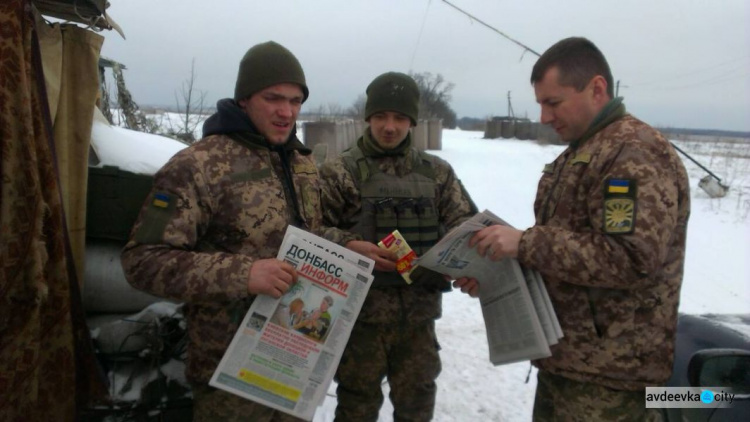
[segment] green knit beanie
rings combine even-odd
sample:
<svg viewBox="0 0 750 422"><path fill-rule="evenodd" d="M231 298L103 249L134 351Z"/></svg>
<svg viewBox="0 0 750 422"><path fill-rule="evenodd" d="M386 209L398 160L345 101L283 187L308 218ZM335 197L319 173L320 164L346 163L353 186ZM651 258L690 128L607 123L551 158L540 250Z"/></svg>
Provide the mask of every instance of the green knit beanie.
<svg viewBox="0 0 750 422"><path fill-rule="evenodd" d="M303 70L299 62L291 52L281 45L272 41L253 46L247 51L240 63L234 96L235 102L249 97L253 94L266 88L281 83L292 83L300 85L304 95L303 102L307 99L309 92L307 87Z"/></svg>
<svg viewBox="0 0 750 422"><path fill-rule="evenodd" d="M401 113L409 117L413 125L417 125L420 92L416 83L410 76L403 73L393 72L389 72L376 77L369 85L366 90L367 98L365 109L365 120L369 120L372 115L379 112L388 111L393 111Z"/></svg>

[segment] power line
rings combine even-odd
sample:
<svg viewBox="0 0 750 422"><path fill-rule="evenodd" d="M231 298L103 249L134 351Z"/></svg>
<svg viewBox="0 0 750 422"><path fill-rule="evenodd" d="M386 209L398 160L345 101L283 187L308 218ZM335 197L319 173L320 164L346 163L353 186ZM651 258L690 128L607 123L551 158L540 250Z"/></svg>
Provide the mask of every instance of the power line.
<svg viewBox="0 0 750 422"><path fill-rule="evenodd" d="M458 7L446 0L441 0L445 3L467 16L471 19L481 24L497 33L507 39L521 47L526 51L528 51L534 54L539 57L540 55L539 53L530 48L518 41L512 38L501 31L497 29Z"/></svg>
<svg viewBox="0 0 750 422"><path fill-rule="evenodd" d="M689 88L701 85L702 86L709 86L731 81L742 78L746 78L750 76L750 72L745 72L745 73L737 75L738 74L722 75L697 82L684 85L681 86L663 87L662 90L673 90ZM660 88L651 88L657 90Z"/></svg>
<svg viewBox="0 0 750 422"><path fill-rule="evenodd" d="M669 77L669 82L682 78L722 67L728 64L733 64L737 63L737 65L731 66L731 71L735 71L737 67L744 68L745 65L740 62L750 59L750 55L747 56L730 60L720 63L704 68L681 74L674 75ZM666 79L660 78L657 80L652 80L647 82L637 83L636 86L641 87L661 83Z"/></svg>
<svg viewBox="0 0 750 422"><path fill-rule="evenodd" d="M747 78L750 74L745 66L739 66L721 74L712 76L692 82L688 82L678 85L667 83L661 86L644 88L642 85L636 85L631 87L637 89L639 88L646 89L650 91L671 91L678 90L700 86L709 86L731 81L742 78Z"/></svg>
<svg viewBox="0 0 750 422"><path fill-rule="evenodd" d="M412 56L409 67L409 72L411 73L413 69L413 63L419 46L425 25L430 5L431 5L431 0L428 0L427 6L425 10L418 37Z"/></svg>
<svg viewBox="0 0 750 422"><path fill-rule="evenodd" d="M507 35L501 31L446 0L441 0L445 3L466 16L490 29L524 49L524 50L532 53L539 57L539 53L529 47ZM660 87L655 89L660 90L681 89L699 85L711 85L729 81L742 77L746 77L748 75L728 75L726 72L722 75L698 82L676 87ZM670 81L672 81L699 73L718 68L726 65L741 62L750 58L750 55L727 61L709 67L670 77ZM660 83L663 79L653 81L628 86L622 85L623 88L640 88L644 86ZM739 66L731 66L731 70L728 73L734 73L738 70L744 69L744 65L740 63ZM618 79L618 92L620 87Z"/></svg>

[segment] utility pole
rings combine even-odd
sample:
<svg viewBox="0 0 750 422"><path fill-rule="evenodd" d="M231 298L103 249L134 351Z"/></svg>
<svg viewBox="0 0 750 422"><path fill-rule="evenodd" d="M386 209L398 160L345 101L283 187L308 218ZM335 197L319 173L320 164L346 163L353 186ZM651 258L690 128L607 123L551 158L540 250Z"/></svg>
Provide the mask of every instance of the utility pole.
<svg viewBox="0 0 750 422"><path fill-rule="evenodd" d="M511 96L511 91L508 91L507 95L508 103L508 116L512 118L514 118L514 112L512 107Z"/></svg>
<svg viewBox="0 0 750 422"><path fill-rule="evenodd" d="M617 80L616 83L615 93L615 97L619 97L620 81L621 80ZM629 86L624 85L621 87L626 88Z"/></svg>

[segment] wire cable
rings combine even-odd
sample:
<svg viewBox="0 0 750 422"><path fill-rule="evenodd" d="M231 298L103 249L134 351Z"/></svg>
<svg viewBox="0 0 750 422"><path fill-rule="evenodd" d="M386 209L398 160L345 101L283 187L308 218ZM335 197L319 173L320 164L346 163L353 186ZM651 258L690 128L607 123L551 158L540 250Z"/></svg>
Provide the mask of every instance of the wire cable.
<svg viewBox="0 0 750 422"><path fill-rule="evenodd" d="M497 29L458 7L446 0L441 0L445 3L477 22L492 30L507 39L521 47L526 51L530 52L534 54L538 57L542 55L527 46L507 35L501 31Z"/></svg>
<svg viewBox="0 0 750 422"><path fill-rule="evenodd" d="M732 81L750 76L750 72L745 69L736 69L729 73L694 82L690 82L682 85L676 85L648 88L649 91L669 91L678 90L700 86L710 86ZM737 75L737 70L746 70L746 72ZM642 88L639 86L635 86L634 88Z"/></svg>
<svg viewBox="0 0 750 422"><path fill-rule="evenodd" d="M746 68L746 64L740 63L746 60L750 59L750 55L748 55L743 57L736 59L729 60L715 65L681 74L670 76L669 79L670 82L679 79L694 75L700 73L719 68L729 64L737 64L729 67L733 72L737 68ZM643 87L659 83L661 83L666 79L660 78L656 80L651 80L646 82L636 83L637 87Z"/></svg>
<svg viewBox="0 0 750 422"><path fill-rule="evenodd" d="M411 59L409 67L409 73L412 73L413 65L418 48L420 44L427 17L431 3L431 0L428 0L427 6L425 10L418 37Z"/></svg>

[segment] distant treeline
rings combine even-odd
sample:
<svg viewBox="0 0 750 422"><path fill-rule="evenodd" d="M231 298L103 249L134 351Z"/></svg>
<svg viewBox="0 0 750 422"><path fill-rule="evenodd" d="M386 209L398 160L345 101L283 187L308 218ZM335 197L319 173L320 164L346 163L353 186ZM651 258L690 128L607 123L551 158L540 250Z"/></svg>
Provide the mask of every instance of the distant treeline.
<svg viewBox="0 0 750 422"><path fill-rule="evenodd" d="M166 112L175 113L184 113L184 109L180 109L175 105L148 105L150 104L142 105L139 104L140 109L145 113L150 114L161 114ZM216 112L216 108L215 105L204 105L203 110L203 115L210 115Z"/></svg>

